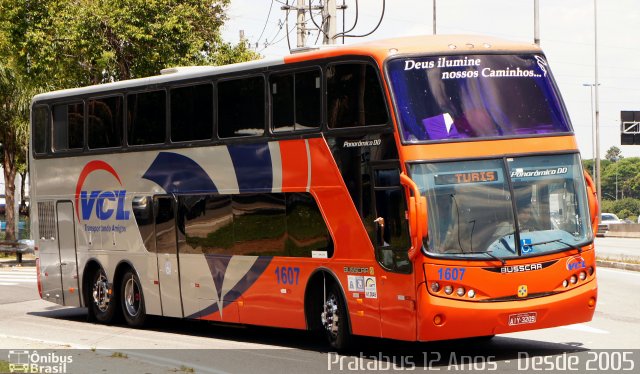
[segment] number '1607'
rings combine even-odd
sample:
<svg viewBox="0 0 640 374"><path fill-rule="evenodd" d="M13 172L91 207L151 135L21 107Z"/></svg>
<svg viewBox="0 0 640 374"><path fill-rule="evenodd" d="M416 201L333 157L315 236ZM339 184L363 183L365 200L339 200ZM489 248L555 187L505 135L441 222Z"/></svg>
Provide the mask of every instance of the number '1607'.
<svg viewBox="0 0 640 374"><path fill-rule="evenodd" d="M466 269L464 268L439 268L438 271L439 279L442 280L462 280Z"/></svg>
<svg viewBox="0 0 640 374"><path fill-rule="evenodd" d="M277 267L275 270L276 275L278 284L282 284L297 285L299 281L300 268L296 267L288 267L282 266L284 267Z"/></svg>

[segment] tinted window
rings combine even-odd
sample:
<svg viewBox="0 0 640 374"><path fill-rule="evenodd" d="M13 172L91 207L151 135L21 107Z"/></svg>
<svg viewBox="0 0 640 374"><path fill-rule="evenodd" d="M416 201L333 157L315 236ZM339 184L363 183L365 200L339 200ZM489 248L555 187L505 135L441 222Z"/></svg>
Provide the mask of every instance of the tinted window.
<svg viewBox="0 0 640 374"><path fill-rule="evenodd" d="M564 113L562 102L545 58L539 55L460 55L399 58L388 62L389 76L395 99L404 141L417 142L421 141L532 135L554 133L565 133L571 131L569 120Z"/></svg>
<svg viewBox="0 0 640 374"><path fill-rule="evenodd" d="M384 97L377 73L373 66L361 63L353 64L338 64L329 66L327 73L328 124L330 128L339 128L378 125L387 123L388 119Z"/></svg>
<svg viewBox="0 0 640 374"><path fill-rule="evenodd" d="M216 195L188 195L179 197L178 226L180 233L184 233L185 240L180 243L180 253L204 253L208 254L312 257L312 252L316 251L320 256L329 257L333 256L333 245L328 230L316 202L310 194L304 193L268 194Z"/></svg>
<svg viewBox="0 0 640 374"><path fill-rule="evenodd" d="M155 225L156 241L156 247L157 253L163 253L176 254L176 240L174 208L174 201L172 197L155 197L154 200Z"/></svg>
<svg viewBox="0 0 640 374"><path fill-rule="evenodd" d="M305 193L289 193L286 197L286 226L287 230L286 255L293 257L312 257L312 252L320 253L321 258L325 255L329 258L333 256L333 247L331 239L323 217L312 195Z"/></svg>
<svg viewBox="0 0 640 374"><path fill-rule="evenodd" d="M121 146L122 140L123 118L123 98L119 96L106 98L92 99L87 102L88 130L88 142L89 148L102 148L117 147Z"/></svg>
<svg viewBox="0 0 640 374"><path fill-rule="evenodd" d="M213 131L213 87L209 84L202 84L200 85L171 89L171 139L173 142L211 139Z"/></svg>
<svg viewBox="0 0 640 374"><path fill-rule="evenodd" d="M271 88L273 116L272 119L274 132L297 130L304 130L318 128L321 121L321 106L320 75L320 71L312 71L298 73L275 75L270 78Z"/></svg>
<svg viewBox="0 0 640 374"><path fill-rule="evenodd" d="M408 224L406 217L407 210L404 190L400 183L398 169L377 169L374 173L374 185L376 216L376 256L379 263L389 270L402 273L411 273L411 264L408 258L408 251L411 246Z"/></svg>
<svg viewBox="0 0 640 374"><path fill-rule="evenodd" d="M32 135L33 141L34 152L39 154L46 153L47 149L47 143L46 145L47 135L47 131L49 123L49 111L47 107L44 106L34 107L33 114L33 137Z"/></svg>
<svg viewBox="0 0 640 374"><path fill-rule="evenodd" d="M84 136L83 103L74 103L72 104L62 104L53 106L53 144L54 150L58 150L79 149L83 148Z"/></svg>
<svg viewBox="0 0 640 374"><path fill-rule="evenodd" d="M245 194L233 196L234 229L234 253L244 255L282 255L285 239L285 201L284 194Z"/></svg>
<svg viewBox="0 0 640 374"><path fill-rule="evenodd" d="M193 195L193 196L180 196L179 226L185 235L185 240L180 247L181 253L233 254L234 237L233 214L230 195Z"/></svg>
<svg viewBox="0 0 640 374"><path fill-rule="evenodd" d="M155 244L153 212L153 199L148 196L135 196L132 201L132 208L136 222L143 240L146 249L150 252L155 252Z"/></svg>
<svg viewBox="0 0 640 374"><path fill-rule="evenodd" d="M264 79L261 77L253 77L249 78L218 82L218 133L221 138L248 136L259 136L264 134L265 124L265 106Z"/></svg>
<svg viewBox="0 0 640 374"><path fill-rule="evenodd" d="M166 124L166 95L165 91L154 91L127 95L127 120L128 142L131 145L156 144L165 142Z"/></svg>

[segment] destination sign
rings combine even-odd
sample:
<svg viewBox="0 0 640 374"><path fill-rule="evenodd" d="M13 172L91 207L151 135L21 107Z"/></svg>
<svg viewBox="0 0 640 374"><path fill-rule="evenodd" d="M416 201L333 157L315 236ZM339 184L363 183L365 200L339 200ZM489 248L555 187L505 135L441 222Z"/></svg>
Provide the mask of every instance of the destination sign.
<svg viewBox="0 0 640 374"><path fill-rule="evenodd" d="M498 181L498 175L497 171L474 171L472 172L465 172L435 175L435 184L438 185L464 184L473 183L494 182Z"/></svg>

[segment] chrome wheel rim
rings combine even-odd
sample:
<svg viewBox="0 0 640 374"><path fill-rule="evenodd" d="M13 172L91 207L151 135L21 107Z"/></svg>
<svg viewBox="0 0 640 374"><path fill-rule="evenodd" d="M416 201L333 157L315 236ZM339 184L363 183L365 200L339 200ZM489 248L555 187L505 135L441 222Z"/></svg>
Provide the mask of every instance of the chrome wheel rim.
<svg viewBox="0 0 640 374"><path fill-rule="evenodd" d="M339 326L338 301L334 294L330 294L325 301L323 308L323 311L321 315L322 325L332 338L336 338L338 334Z"/></svg>
<svg viewBox="0 0 640 374"><path fill-rule="evenodd" d="M130 316L135 316L139 313L140 309L140 305L141 299L139 286L132 275L132 277L126 280L124 291L125 308L127 312Z"/></svg>
<svg viewBox="0 0 640 374"><path fill-rule="evenodd" d="M93 288L92 294L94 303L101 312L106 312L109 306L110 300L110 291L107 279L105 274L102 271L94 283Z"/></svg>

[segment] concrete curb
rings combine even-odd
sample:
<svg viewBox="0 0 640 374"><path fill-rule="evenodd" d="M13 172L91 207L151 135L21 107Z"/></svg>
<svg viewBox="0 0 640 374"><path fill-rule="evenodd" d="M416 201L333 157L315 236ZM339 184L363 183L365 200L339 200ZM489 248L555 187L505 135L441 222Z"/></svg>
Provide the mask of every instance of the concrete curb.
<svg viewBox="0 0 640 374"><path fill-rule="evenodd" d="M596 262L597 266L620 269L625 270L633 271L637 271L640 272L640 264L634 264L622 262L609 261L601 260L597 260Z"/></svg>

